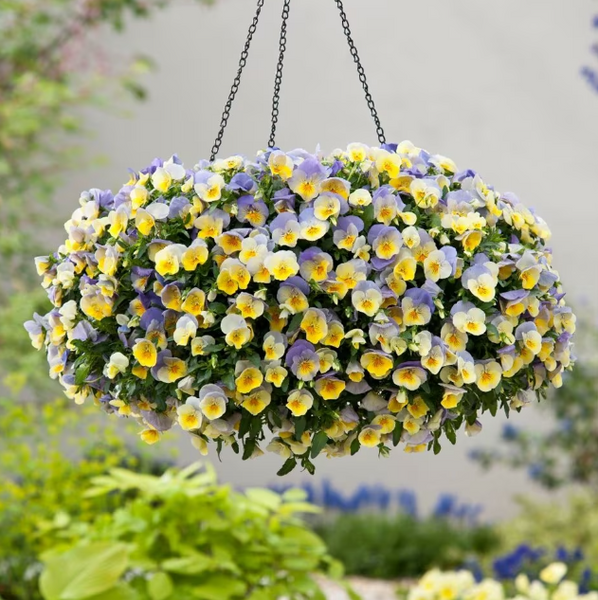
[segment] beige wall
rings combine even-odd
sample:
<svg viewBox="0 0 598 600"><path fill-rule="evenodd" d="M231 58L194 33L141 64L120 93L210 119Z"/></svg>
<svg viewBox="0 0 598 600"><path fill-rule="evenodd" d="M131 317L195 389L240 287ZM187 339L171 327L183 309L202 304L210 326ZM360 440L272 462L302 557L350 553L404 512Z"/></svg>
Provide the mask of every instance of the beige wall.
<svg viewBox="0 0 598 600"><path fill-rule="evenodd" d="M389 140L411 139L416 144L454 158L460 167L473 167L501 191L515 191L526 204L536 207L553 228L556 265L573 299L591 298L596 307L598 246L597 150L598 134L598 95L593 94L579 75L582 64L593 62L588 48L592 42L591 18L596 6L591 0L502 0L495 2L475 0L346 0L345 4ZM157 155L166 158L175 151L189 164L208 156L255 4L253 0L220 0L212 10L179 0L152 21L133 24L123 36L107 38L115 58L138 50L155 58L159 72L146 80L151 98L128 118L90 113L88 121L96 136L87 144L90 154L110 157L107 165L75 173L59 198L65 211L76 202L81 188L117 186L127 178L126 167L141 168ZM325 151L355 141L375 143L374 131L342 32L333 0L294 0L291 16L288 59L283 88L279 144L286 149L301 147L312 150L319 143ZM463 438L439 457L396 453L388 460L378 460L373 452L362 451L356 458L331 461L319 460L317 479L330 478L348 491L361 483L383 482L386 486L415 488L427 505L441 492L453 492L470 501L483 502L488 517L503 516L513 511L512 494L531 487L523 475L498 470L484 476L465 456L471 449L492 443L503 422L485 419L486 433L474 440ZM223 149L224 153L252 153L266 144L281 0L268 0ZM223 479L242 485L272 482L278 457L243 463L228 455L218 467ZM531 426L541 421L536 412L530 410L513 421ZM194 456L186 439L181 440L186 462ZM291 481L307 480L309 476L294 472Z"/></svg>

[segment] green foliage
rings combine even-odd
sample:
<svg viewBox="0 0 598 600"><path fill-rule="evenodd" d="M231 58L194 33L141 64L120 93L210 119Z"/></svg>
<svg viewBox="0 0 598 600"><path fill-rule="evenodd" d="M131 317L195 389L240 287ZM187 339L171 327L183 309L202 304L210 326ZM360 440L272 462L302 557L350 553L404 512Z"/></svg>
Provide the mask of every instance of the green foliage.
<svg viewBox="0 0 598 600"><path fill-rule="evenodd" d="M320 571L337 578L342 573L339 564L329 556L322 540L303 525L296 514L317 509L306 503L303 492L291 491L281 495L265 489L252 489L243 494L218 485L212 468L201 470L195 465L181 471L168 470L160 477L145 475L122 469L113 469L110 474L96 477L87 498L129 497L128 501L115 511L99 514L91 521L79 520L45 532L55 547L43 556L44 566L40 584L44 600L82 600L86 599L161 600L184 598L204 600L274 600L283 596L290 599L324 598L312 575Z"/></svg>
<svg viewBox="0 0 598 600"><path fill-rule="evenodd" d="M70 401L60 397L42 406L33 401L19 400L14 397L0 397L0 538L0 597L7 599L37 600L37 555L48 548L48 540L44 531L67 523L73 518L89 520L99 512L112 510L119 504L116 497L100 496L92 498L83 496L93 478L116 466L125 465L147 471L156 467L145 461L142 455L132 456L132 450L125 445L126 435L119 423L94 418L95 412L92 406L75 411L71 409Z"/></svg>
<svg viewBox="0 0 598 600"><path fill-rule="evenodd" d="M394 515L385 514L357 513L340 515L331 520L324 520L315 525L315 530L323 539L334 557L344 564L348 574L387 579L407 578L419 576L428 569L435 567L447 569L460 567L468 558L489 556L498 546L499 538L492 528L485 526L463 526L445 519L431 518L420 520L401 513Z"/></svg>
<svg viewBox="0 0 598 600"><path fill-rule="evenodd" d="M83 124L75 109L83 105L107 105L122 91L138 99L146 96L139 78L151 68L151 62L145 57L137 56L128 61L113 61L101 48L89 46L98 29L107 24L116 29L122 29L127 17L147 17L156 10L169 4L167 0L0 0L0 153L0 271L4 284L0 292L0 301L12 290L22 289L22 283L31 275L30 258L37 247L40 228L46 228L52 217L48 208L61 174L76 163L77 152L68 136L83 132ZM119 64L119 69L106 71L106 64Z"/></svg>
<svg viewBox="0 0 598 600"><path fill-rule="evenodd" d="M576 335L576 352L579 356L575 369L565 375L563 387L551 391L546 402L540 405L553 422L553 426L548 430L541 431L511 428L509 434L504 436L500 449L489 449L475 454L476 460L486 468L496 464L503 464L517 468L526 468L534 480L549 489L555 489L572 483L587 486L597 493L598 486L598 327L588 318L579 325Z"/></svg>

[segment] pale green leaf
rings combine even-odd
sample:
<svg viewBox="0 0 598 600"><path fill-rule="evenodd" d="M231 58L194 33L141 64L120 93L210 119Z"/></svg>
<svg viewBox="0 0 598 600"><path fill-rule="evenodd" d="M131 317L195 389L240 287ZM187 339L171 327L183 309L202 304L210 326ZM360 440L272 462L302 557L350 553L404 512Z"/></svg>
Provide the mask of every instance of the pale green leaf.
<svg viewBox="0 0 598 600"><path fill-rule="evenodd" d="M198 574L210 569L213 565L213 560L209 557L201 554L197 554L192 556L167 559L161 563L161 567L164 571L184 575L191 575Z"/></svg>
<svg viewBox="0 0 598 600"><path fill-rule="evenodd" d="M235 598L245 598L245 594L247 590L247 586L243 581L235 580L228 576L219 574L214 574L203 583L196 585L193 591L194 597L203 600L229 600Z"/></svg>
<svg viewBox="0 0 598 600"><path fill-rule="evenodd" d="M63 554L50 558L47 563L40 579L40 589L46 600L79 600L103 593L116 586L120 577L128 567L128 551L126 546L122 544L106 543L101 542L74 548Z"/></svg>
<svg viewBox="0 0 598 600"><path fill-rule="evenodd" d="M169 575L164 572L157 572L147 581L147 591L151 600L166 600L174 591L174 585Z"/></svg>
<svg viewBox="0 0 598 600"><path fill-rule="evenodd" d="M282 500L279 494L267 489L261 488L250 488L245 490L245 493L249 500L270 510L275 511L280 507Z"/></svg>
<svg viewBox="0 0 598 600"><path fill-rule="evenodd" d="M126 584L122 583L100 594L85 598L85 600L142 600L138 592L133 589Z"/></svg>

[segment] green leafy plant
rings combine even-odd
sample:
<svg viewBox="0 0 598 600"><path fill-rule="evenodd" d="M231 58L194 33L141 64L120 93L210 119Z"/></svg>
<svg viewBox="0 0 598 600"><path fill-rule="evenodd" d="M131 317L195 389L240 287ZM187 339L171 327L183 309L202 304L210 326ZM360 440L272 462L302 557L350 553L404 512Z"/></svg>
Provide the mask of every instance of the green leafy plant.
<svg viewBox="0 0 598 600"><path fill-rule="evenodd" d="M499 538L490 526L467 526L444 519L432 517L420 520L405 514L380 514L364 513L342 514L330 520L324 519L316 523L315 530L323 539L334 557L343 563L348 574L387 579L417 577L430 568L435 567L447 569L459 567L468 559L473 557L488 556L498 547Z"/></svg>
<svg viewBox="0 0 598 600"><path fill-rule="evenodd" d="M82 408L87 417L81 418L81 412L71 410L69 400L59 398L42 406L35 402L17 399L15 388L15 396L0 397L0 539L0 597L6 600L35 600L39 598L37 580L39 573L38 554L48 548L48 539L43 532L59 523L65 524L74 518L84 521L90 520L100 512L111 511L118 506L119 500L113 496L84 497L92 478L106 472L109 468L125 465L145 472L164 468L147 461L139 451L131 448L131 441L124 436L122 423L107 424L92 417L92 406Z"/></svg>
<svg viewBox="0 0 598 600"><path fill-rule="evenodd" d="M160 477L139 474L123 469L114 469L107 475L96 477L86 497L97 498L126 495L131 498L114 512L100 514L92 522L75 521L64 527L59 524L45 534L53 540L55 547L43 555L44 569L39 583L45 600L163 600L179 598L209 600L272 600L282 597L292 599L325 598L312 576L317 571L338 578L343 574L340 564L329 556L325 544L298 519L297 514L318 510L306 502L302 491L290 491L280 495L265 489L250 489L238 494L227 486L217 486L214 470L193 465L183 470L168 470Z"/></svg>

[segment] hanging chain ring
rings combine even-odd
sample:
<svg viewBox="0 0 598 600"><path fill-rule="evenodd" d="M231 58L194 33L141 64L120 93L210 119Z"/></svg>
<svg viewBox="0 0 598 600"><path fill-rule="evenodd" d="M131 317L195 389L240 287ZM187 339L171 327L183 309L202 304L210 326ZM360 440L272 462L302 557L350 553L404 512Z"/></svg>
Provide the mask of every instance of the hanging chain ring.
<svg viewBox="0 0 598 600"><path fill-rule="evenodd" d="M382 144L386 144L386 139L373 98L370 92L365 71L363 67L355 44L353 40L349 22L343 6L342 0L335 0L340 13L343 29L349 45L350 52L357 67L359 78L365 93L365 97L373 119L376 126L376 130L379 142Z"/></svg>
<svg viewBox="0 0 598 600"><path fill-rule="evenodd" d="M214 161L222 143L224 132L228 123L232 106L240 85L243 71L246 65L252 40L258 25L260 16L265 0L258 0L256 12L248 31L248 36L240 58L239 67L228 97L221 119L220 128L211 151L210 161Z"/></svg>
<svg viewBox="0 0 598 600"><path fill-rule="evenodd" d="M280 93L282 82L285 56L287 44L287 25L290 12L290 6L291 0L285 0L282 12L282 21L279 44L279 58L276 71L274 91L272 104L271 123L271 132L268 147L271 148L275 147L276 134L279 116Z"/></svg>

